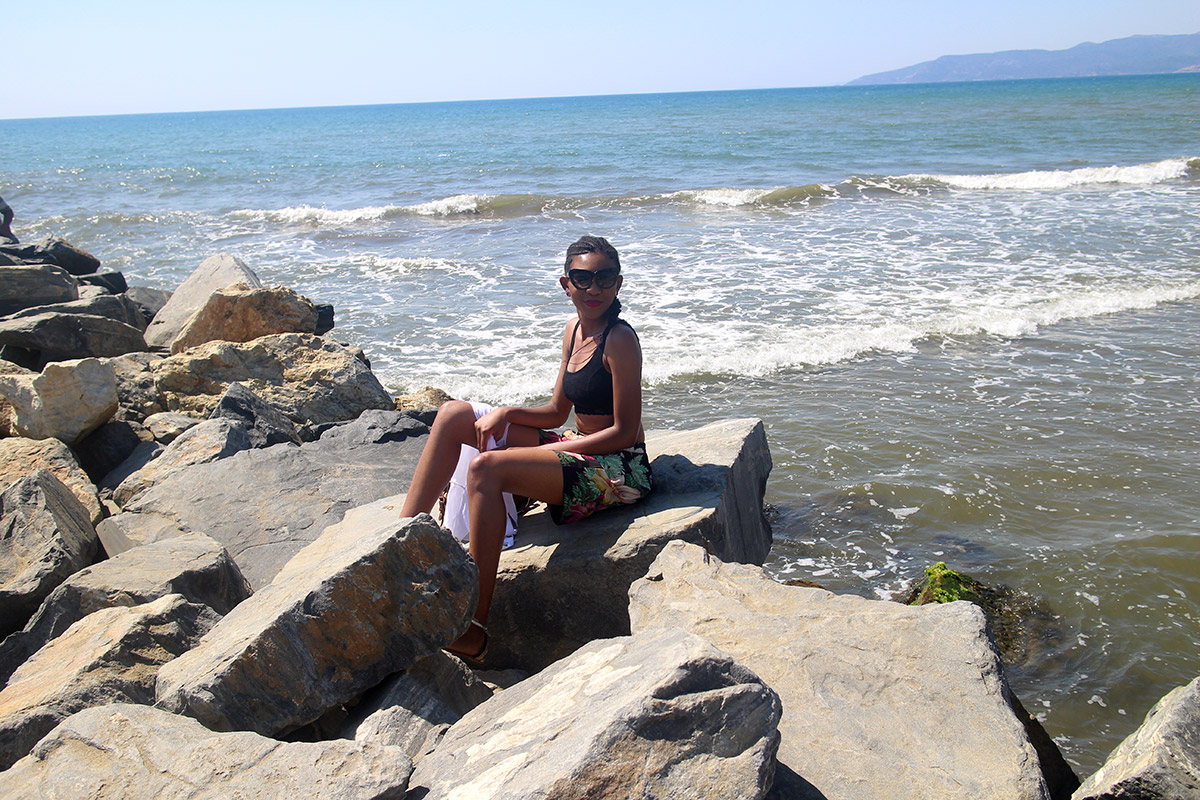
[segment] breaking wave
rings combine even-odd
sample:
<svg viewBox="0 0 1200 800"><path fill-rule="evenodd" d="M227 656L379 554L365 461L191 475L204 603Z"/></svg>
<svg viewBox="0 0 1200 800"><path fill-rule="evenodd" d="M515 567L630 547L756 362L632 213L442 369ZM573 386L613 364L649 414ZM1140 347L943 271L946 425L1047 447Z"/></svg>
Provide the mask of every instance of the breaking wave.
<svg viewBox="0 0 1200 800"><path fill-rule="evenodd" d="M330 209L307 205L270 210L241 209L229 213L233 219L297 227L339 228L369 225L397 217L460 218L478 217L508 219L596 208L645 208L667 205L719 210L723 208L752 210L799 209L824 201L855 198L867 195L922 195L937 191L1042 191L1101 186L1149 186L1175 181L1200 181L1200 158L1173 158L1147 164L975 175L915 174L896 176L853 175L836 184L816 183L794 186L747 188L722 187L691 189L658 194L635 195L571 196L531 194L459 194L418 203L370 206L348 209Z"/></svg>

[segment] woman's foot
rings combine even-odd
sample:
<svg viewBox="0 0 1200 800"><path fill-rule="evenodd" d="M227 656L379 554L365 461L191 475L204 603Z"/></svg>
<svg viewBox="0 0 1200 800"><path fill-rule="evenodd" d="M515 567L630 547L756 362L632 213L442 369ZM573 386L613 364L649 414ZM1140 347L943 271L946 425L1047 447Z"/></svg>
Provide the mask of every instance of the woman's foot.
<svg viewBox="0 0 1200 800"><path fill-rule="evenodd" d="M453 643L444 649L448 652L475 666L482 666L486 658L488 645L488 635L487 628L477 620L473 618L466 632Z"/></svg>

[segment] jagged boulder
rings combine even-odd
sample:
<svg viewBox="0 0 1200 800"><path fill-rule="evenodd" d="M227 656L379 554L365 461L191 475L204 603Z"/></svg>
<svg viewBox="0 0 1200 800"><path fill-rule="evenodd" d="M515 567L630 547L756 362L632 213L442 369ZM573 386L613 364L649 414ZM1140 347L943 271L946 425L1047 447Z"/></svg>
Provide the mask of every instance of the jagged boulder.
<svg viewBox="0 0 1200 800"><path fill-rule="evenodd" d="M311 428L356 418L366 409L392 409L393 401L365 362L349 347L309 334L289 333L262 337L247 343L210 342L151 365L157 387L169 409L207 418L231 383L241 383L287 416L299 427Z"/></svg>
<svg viewBox="0 0 1200 800"><path fill-rule="evenodd" d="M179 594L190 602L207 605L220 615L224 615L251 594L250 587L227 552L211 538L199 533L190 533L133 549L74 573L49 594L24 629L11 634L0 643L0 686L27 659L82 618L103 608L147 603L170 594Z"/></svg>
<svg viewBox="0 0 1200 800"><path fill-rule="evenodd" d="M89 253L57 236L49 236L35 242L4 244L0 247L4 254L26 263L47 264L54 265L73 275L86 275L96 272L101 263L99 259Z"/></svg>
<svg viewBox="0 0 1200 800"><path fill-rule="evenodd" d="M254 588L266 586L292 556L350 510L390 496L409 482L424 444L428 427L398 412L367 411L356 421L332 428L317 441L300 446L282 445L244 451L211 463L192 466L169 475L128 503L121 513L100 522L98 532L109 555L188 530L207 533L227 548ZM377 512L395 519L400 506Z"/></svg>
<svg viewBox="0 0 1200 800"><path fill-rule="evenodd" d="M103 478L127 459L139 445L150 438L149 432L142 426L135 422L114 419L102 425L78 443L73 450L80 465L91 480L98 485Z"/></svg>
<svg viewBox="0 0 1200 800"><path fill-rule="evenodd" d="M53 313L94 316L103 317L123 323L139 330L144 330L146 323L136 303L124 295L101 294L96 296L73 301L33 307L8 315L4 321L9 321Z"/></svg>
<svg viewBox="0 0 1200 800"><path fill-rule="evenodd" d="M1038 723L1018 714L980 608L965 602L915 607L775 583L759 567L723 563L694 545L675 541L662 550L649 572L630 589L630 616L635 633L680 627L708 640L753 671L779 693L783 703L780 785L772 797L824 797L828 800L890 798L1001 800L1065 798L1079 783L1049 738L1028 729Z"/></svg>
<svg viewBox="0 0 1200 800"><path fill-rule="evenodd" d="M204 260L197 268L172 294L170 298L155 315L145 332L146 343L152 348L168 349L188 321L205 303L212 293L231 285L240 283L257 288L263 286L258 277L241 259L226 253L221 253Z"/></svg>
<svg viewBox="0 0 1200 800"><path fill-rule="evenodd" d="M122 295L129 287L122 272L108 272L77 276L81 287L91 287L99 289L104 293L97 296L112 295ZM140 323L136 326L144 330L145 325Z"/></svg>
<svg viewBox="0 0 1200 800"><path fill-rule="evenodd" d="M16 434L11 428L13 419L12 406L4 396L0 393L0 437L8 437ZM0 375L20 375L31 376L38 373L6 360L0 360Z"/></svg>
<svg viewBox="0 0 1200 800"><path fill-rule="evenodd" d="M0 496L0 591L0 635L6 635L22 627L50 592L75 572L92 563L98 550L98 540L86 510L69 489L48 470L40 469L9 485Z"/></svg>
<svg viewBox="0 0 1200 800"><path fill-rule="evenodd" d="M655 486L649 498L633 506L612 509L565 527L555 526L543 509L520 519L515 548L502 553L495 596L488 622L496 640L489 653L489 666L537 671L591 640L629 633L628 587L644 574L664 545L675 539L697 543L723 560L761 564L769 550L772 536L761 505L772 461L761 421L742 419L716 423L692 431L648 432L646 444Z"/></svg>
<svg viewBox="0 0 1200 800"><path fill-rule="evenodd" d="M1085 781L1072 796L1072 800L1115 800L1119 798L1142 800L1177 800L1200 797L1200 677L1187 684L1172 690L1153 707L1139 728L1114 749L1103 766Z"/></svg>
<svg viewBox="0 0 1200 800"><path fill-rule="evenodd" d="M447 729L470 711L492 697L494 691L460 660L440 651L418 661L403 671L389 678L357 703L339 731L339 737L401 747L415 763L434 749Z"/></svg>
<svg viewBox="0 0 1200 800"><path fill-rule="evenodd" d="M65 720L3 777L7 798L82 797L148 800L191 797L275 800L282 797L309 800L344 800L348 798L402 800L412 768L400 749L348 741L284 743L252 733L214 733L191 719L147 706L114 704L81 711Z"/></svg>
<svg viewBox="0 0 1200 800"><path fill-rule="evenodd" d="M115 373L109 365L95 358L80 359L47 364L39 375L0 375L0 392L11 406L10 428L22 436L33 439L58 438L69 445L76 443L111 418L118 408Z"/></svg>
<svg viewBox="0 0 1200 800"><path fill-rule="evenodd" d="M592 642L539 674L495 696L454 724L433 753L418 763L409 783L414 792L427 788L429 797L513 798L551 797L561 800L626 800L630 798L763 798L771 784L779 735L780 704L777 694L750 671L702 639L678 630Z"/></svg>
<svg viewBox="0 0 1200 800"><path fill-rule="evenodd" d="M7 315L31 307L77 300L79 296L78 283L68 272L60 267L48 264L22 264L18 265L0 265L0 315Z"/></svg>
<svg viewBox="0 0 1200 800"><path fill-rule="evenodd" d="M87 314L56 312L45 313L0 320L0 346L18 347L35 354L40 364L84 358L111 357L145 350L146 346L140 330L128 324L103 316Z"/></svg>
<svg viewBox="0 0 1200 800"><path fill-rule="evenodd" d="M214 419L199 424L189 429L173 441L154 459L122 481L114 490L113 498L118 505L123 507L138 495L170 475L193 465L207 463L226 458L250 447L250 438L242 424L224 419Z"/></svg>
<svg viewBox="0 0 1200 800"><path fill-rule="evenodd" d="M145 286L130 286L123 294L136 305L142 316L143 320L141 327L144 331L154 317L165 305L173 294L169 291Z"/></svg>
<svg viewBox="0 0 1200 800"><path fill-rule="evenodd" d="M477 599L477 573L473 562L451 535L426 516L409 519L393 518L373 527L335 524L292 558L274 580L227 614L198 647L159 670L156 694L158 706L192 716L214 731L251 730L272 736L312 722L332 708L379 684L385 677L446 646L465 630Z"/></svg>
<svg viewBox="0 0 1200 800"><path fill-rule="evenodd" d="M111 501L112 494L118 486L132 475L145 467L153 460L158 457L165 448L156 441L141 441L123 461L103 476L96 484L101 494Z"/></svg>
<svg viewBox="0 0 1200 800"><path fill-rule="evenodd" d="M284 443L301 444L301 440L294 426L290 420L270 404L239 383L233 383L224 393L209 419L227 419L245 426L251 447L258 448Z"/></svg>
<svg viewBox="0 0 1200 800"><path fill-rule="evenodd" d="M66 717L85 708L116 702L150 703L153 698L154 680L159 667L192 647L214 624L218 617L208 606L189 603L180 595L170 595L143 605L104 609L84 617L18 668L0 694L0 769L7 769Z"/></svg>
<svg viewBox="0 0 1200 800"><path fill-rule="evenodd" d="M147 417L142 424L148 430L155 441L163 445L168 445L185 432L200 423L204 419L176 412L159 412Z"/></svg>
<svg viewBox="0 0 1200 800"><path fill-rule="evenodd" d="M209 341L247 342L262 336L292 332L317 334L317 309L311 301L286 287L252 288L244 283L214 291L204 304L187 321L178 335L170 344L170 352L175 354Z"/></svg>
<svg viewBox="0 0 1200 800"><path fill-rule="evenodd" d="M116 381L119 408L114 418L142 422L153 415L166 411L166 401L159 393L152 374L149 370L149 364L162 360L164 356L148 353L130 353L114 358L106 359L106 363L112 368Z"/></svg>
<svg viewBox="0 0 1200 800"><path fill-rule="evenodd" d="M96 489L70 448L58 439L33 440L21 437L0 438L0 486L5 486L40 469L46 469L55 475L83 505L93 525L97 523L106 515Z"/></svg>

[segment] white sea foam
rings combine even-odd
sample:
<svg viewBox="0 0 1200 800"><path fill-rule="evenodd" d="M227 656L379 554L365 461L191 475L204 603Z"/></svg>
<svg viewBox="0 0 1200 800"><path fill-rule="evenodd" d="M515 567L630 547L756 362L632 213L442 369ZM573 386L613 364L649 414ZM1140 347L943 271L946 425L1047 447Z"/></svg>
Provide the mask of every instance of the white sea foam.
<svg viewBox="0 0 1200 800"><path fill-rule="evenodd" d="M342 210L322 208L304 205L271 210L242 209L230 212L229 216L238 219L252 221L265 221L287 225L309 225L315 227L340 227L381 220L399 209L394 206L374 206Z"/></svg>
<svg viewBox="0 0 1200 800"><path fill-rule="evenodd" d="M473 194L460 194L437 200L405 207L406 211L423 216L452 216L479 213L481 205L488 199L484 196Z"/></svg>
<svg viewBox="0 0 1200 800"><path fill-rule="evenodd" d="M933 182L953 188L975 190L997 189L1018 190L1056 190L1100 184L1152 185L1186 177L1189 173L1189 159L1181 158L1136 165L1081 168L1069 170L1032 171L1026 172L977 175L920 174L903 176L902 180L917 182Z"/></svg>
<svg viewBox="0 0 1200 800"><path fill-rule="evenodd" d="M747 189L717 188L715 189L693 190L672 193L668 197L687 202L692 202L702 205L730 207L752 206L773 191L773 189Z"/></svg>

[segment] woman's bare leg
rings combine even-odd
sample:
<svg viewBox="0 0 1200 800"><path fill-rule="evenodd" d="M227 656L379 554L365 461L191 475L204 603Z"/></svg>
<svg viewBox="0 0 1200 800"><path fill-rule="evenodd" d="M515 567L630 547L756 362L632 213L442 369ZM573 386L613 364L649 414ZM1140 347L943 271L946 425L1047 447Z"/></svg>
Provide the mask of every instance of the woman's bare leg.
<svg viewBox="0 0 1200 800"><path fill-rule="evenodd" d="M413 476L401 513L401 517L410 517L420 513L429 513L454 472L458 462L462 444L475 444L475 412L468 402L461 401L449 401L440 407Z"/></svg>
<svg viewBox="0 0 1200 800"><path fill-rule="evenodd" d="M556 452L524 447L482 453L472 461L468 477L467 495L470 520L470 552L477 565L479 574L479 598L474 617L482 624L486 624L496 583L499 560L506 528L503 492L554 503L561 501L563 490L562 467ZM473 626L450 647L452 651L468 654L478 653L483 647L483 631Z"/></svg>

